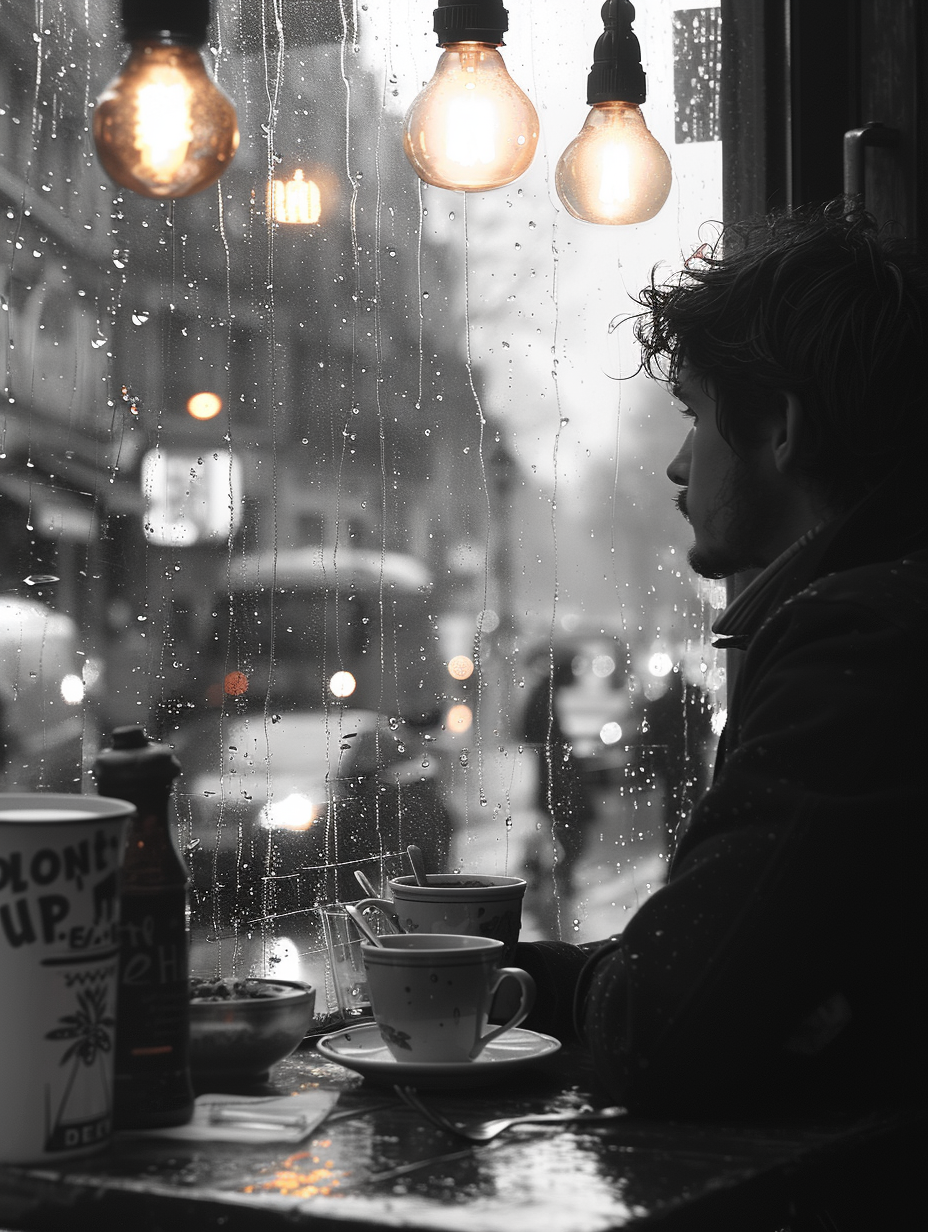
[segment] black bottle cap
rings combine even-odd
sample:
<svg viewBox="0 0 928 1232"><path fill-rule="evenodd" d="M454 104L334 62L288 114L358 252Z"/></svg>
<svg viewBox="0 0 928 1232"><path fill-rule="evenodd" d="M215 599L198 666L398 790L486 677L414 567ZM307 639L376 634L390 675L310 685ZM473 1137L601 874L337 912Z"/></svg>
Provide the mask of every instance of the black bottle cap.
<svg viewBox="0 0 928 1232"><path fill-rule="evenodd" d="M496 45L503 45L503 36L508 28L508 13L500 0L471 0L465 3L458 0L438 0L438 7L433 11L434 28L440 46L463 41L473 41Z"/></svg>
<svg viewBox="0 0 928 1232"><path fill-rule="evenodd" d="M146 747L149 743L143 728L137 725L116 727L112 733L112 747L119 750L141 748Z"/></svg>
<svg viewBox="0 0 928 1232"><path fill-rule="evenodd" d="M112 747L100 751L94 766L94 774L98 782L105 780L108 793L112 793L115 788L126 789L136 785L167 785L181 772L180 762L169 747L148 740L143 728L137 725L128 725L115 728L112 733Z"/></svg>

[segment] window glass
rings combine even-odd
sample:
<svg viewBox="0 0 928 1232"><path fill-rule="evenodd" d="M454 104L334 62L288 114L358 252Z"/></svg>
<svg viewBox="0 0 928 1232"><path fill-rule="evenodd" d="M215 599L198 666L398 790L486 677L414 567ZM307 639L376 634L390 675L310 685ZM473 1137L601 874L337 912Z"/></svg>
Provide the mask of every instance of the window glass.
<svg viewBox="0 0 928 1232"><path fill-rule="evenodd" d="M587 117L586 79L602 26L601 5L550 0L510 5L503 60L539 112L540 143L529 171L505 188L465 194L422 184L403 155L403 115L438 64L431 5L412 0L216 3L203 60L236 107L242 145L217 186L172 202L140 197L108 180L91 142L93 102L126 57L115 5L7 3L0 59L0 343L5 351L0 433L0 687L4 788L93 791L92 760L114 726L133 722L175 747L185 770L176 790L176 828L190 868L195 972L277 971L325 984L318 907L360 893L356 869L376 883L406 868L405 845L417 841L433 865L527 876L523 935L591 940L617 930L663 878L670 839L706 778L724 703L724 667L706 639L720 587L697 588L684 560L689 539L664 472L681 436L667 393L640 377L628 318L655 265L669 275L715 229L721 205L718 6L641 3L634 23L648 80L644 119L673 164L670 198L652 221L628 226L591 225L571 217L555 193L555 165Z"/></svg>

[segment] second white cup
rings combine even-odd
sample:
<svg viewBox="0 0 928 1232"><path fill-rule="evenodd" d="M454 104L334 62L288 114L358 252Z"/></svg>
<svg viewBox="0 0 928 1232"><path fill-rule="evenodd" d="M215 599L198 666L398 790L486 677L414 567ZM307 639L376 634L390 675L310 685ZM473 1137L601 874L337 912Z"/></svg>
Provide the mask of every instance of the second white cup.
<svg viewBox="0 0 928 1232"><path fill-rule="evenodd" d="M521 969L499 967L504 945L496 939L466 936L424 933L383 937L381 945L361 944L373 1012L386 1046L398 1062L443 1063L475 1060L488 1043L522 1022L532 1008L536 988L530 975ZM518 985L518 1007L506 1022L487 1031L488 1017L496 990L507 980Z"/></svg>

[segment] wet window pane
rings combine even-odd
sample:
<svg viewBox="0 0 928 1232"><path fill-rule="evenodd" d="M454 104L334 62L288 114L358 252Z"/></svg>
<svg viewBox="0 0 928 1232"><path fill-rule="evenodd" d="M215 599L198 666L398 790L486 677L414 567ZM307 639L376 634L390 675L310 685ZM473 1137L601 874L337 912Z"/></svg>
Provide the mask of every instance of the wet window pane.
<svg viewBox="0 0 928 1232"><path fill-rule="evenodd" d="M94 101L126 57L114 6L7 2L0 60L0 343L5 353L0 438L0 697L5 789L94 790L91 763L114 725L136 723L175 747L185 769L176 794L177 830L191 869L195 972L277 971L323 983L320 905L360 894L356 870L381 889L416 841L434 866L527 876L524 935L593 939L618 930L663 877L670 839L705 780L724 705L724 665L706 639L719 587L698 590L684 561L689 539L663 471L679 445L680 425L666 392L640 378L627 316L655 264L673 271L720 217L718 8L642 4L635 22L648 82L644 118L674 166L669 201L649 223L600 227L573 219L555 194L554 165L586 119L586 78L602 25L598 3L564 21L562 1L511 6L503 60L540 114L541 140L531 168L508 187L465 194L422 184L403 155L402 116L438 63L430 4L217 3L203 59L237 109L242 146L218 185L177 201L141 197L108 179L90 138Z"/></svg>

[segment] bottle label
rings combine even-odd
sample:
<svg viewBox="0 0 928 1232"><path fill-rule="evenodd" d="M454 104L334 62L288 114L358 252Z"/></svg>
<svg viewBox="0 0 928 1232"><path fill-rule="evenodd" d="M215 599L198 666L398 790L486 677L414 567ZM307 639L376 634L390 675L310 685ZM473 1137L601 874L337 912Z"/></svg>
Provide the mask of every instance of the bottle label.
<svg viewBox="0 0 928 1232"><path fill-rule="evenodd" d="M186 893L183 887L168 887L154 892L123 892L120 928L121 943L115 1057L117 1071L148 1069L179 1069L187 1066L189 1015L188 961L186 927Z"/></svg>

